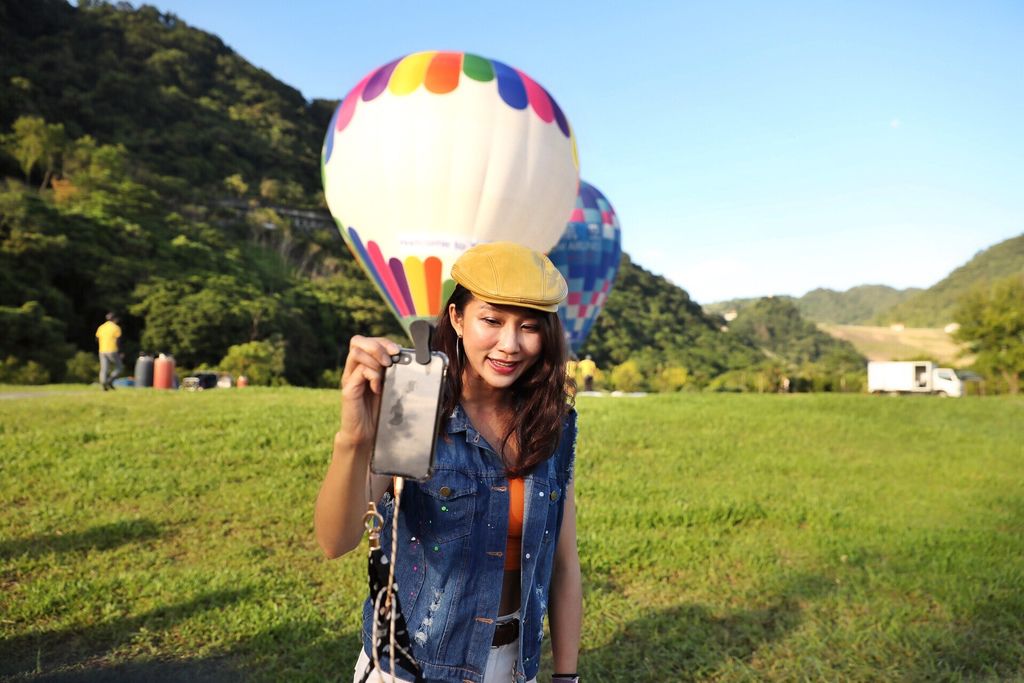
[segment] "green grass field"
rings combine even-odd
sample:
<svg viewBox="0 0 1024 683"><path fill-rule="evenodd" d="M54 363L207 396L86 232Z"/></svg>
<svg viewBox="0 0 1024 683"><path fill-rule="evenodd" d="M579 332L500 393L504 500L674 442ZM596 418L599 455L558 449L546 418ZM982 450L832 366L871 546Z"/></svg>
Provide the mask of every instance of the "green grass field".
<svg viewBox="0 0 1024 683"><path fill-rule="evenodd" d="M581 673L587 681L1024 680L1024 400L1007 398L953 400L835 395L679 395L626 399L582 398L577 488L586 609ZM121 390L107 394L94 390L0 401L0 677L16 680L349 680L358 647L359 608L366 589L362 553L328 563L319 553L312 535L312 506L328 457L339 401L335 392L293 389L220 390L197 393Z"/></svg>

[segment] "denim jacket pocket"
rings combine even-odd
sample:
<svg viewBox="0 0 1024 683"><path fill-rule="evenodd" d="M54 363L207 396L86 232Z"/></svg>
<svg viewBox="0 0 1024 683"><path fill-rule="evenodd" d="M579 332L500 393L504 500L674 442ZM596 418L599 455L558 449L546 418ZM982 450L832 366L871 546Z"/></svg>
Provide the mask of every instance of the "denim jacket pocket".
<svg viewBox="0 0 1024 683"><path fill-rule="evenodd" d="M471 477L460 472L449 470L438 470L431 479L419 485L418 505L420 532L424 538L443 543L468 536L472 532L477 494L477 482Z"/></svg>

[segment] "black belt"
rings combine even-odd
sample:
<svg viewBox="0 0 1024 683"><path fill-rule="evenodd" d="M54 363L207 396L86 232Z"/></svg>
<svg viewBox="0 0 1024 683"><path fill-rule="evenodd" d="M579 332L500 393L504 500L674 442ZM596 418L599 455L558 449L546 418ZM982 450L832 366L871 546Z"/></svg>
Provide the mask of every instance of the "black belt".
<svg viewBox="0 0 1024 683"><path fill-rule="evenodd" d="M495 628L492 640L492 646L503 646L515 642L519 636L520 628L519 619L512 619L512 620L499 624Z"/></svg>

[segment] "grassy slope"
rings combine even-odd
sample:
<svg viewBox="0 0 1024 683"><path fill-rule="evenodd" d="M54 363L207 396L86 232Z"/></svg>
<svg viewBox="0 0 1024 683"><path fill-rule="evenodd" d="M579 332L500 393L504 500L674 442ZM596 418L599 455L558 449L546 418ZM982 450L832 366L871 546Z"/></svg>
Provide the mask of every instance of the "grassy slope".
<svg viewBox="0 0 1024 683"><path fill-rule="evenodd" d="M963 347L952 340L949 334L938 328L907 328L897 331L887 327L852 325L836 325L819 323L818 328L833 336L851 342L858 351L870 360L887 360L934 359L942 363L947 363L954 367L965 367L973 363L973 357L959 357Z"/></svg>
<svg viewBox="0 0 1024 683"><path fill-rule="evenodd" d="M587 614L581 672L590 680L932 680L965 676L1024 676L1024 599L1019 588L1024 582L1024 402L1008 399L930 400L831 395L768 396L677 395L636 399L582 399L578 499ZM70 674L111 666L138 679L243 676L256 680L345 680L356 655L359 605L365 589L362 557L322 561L312 540L311 511L337 416L335 392L284 389L183 393L95 393L0 401L0 615L0 676L27 678L64 669Z"/></svg>

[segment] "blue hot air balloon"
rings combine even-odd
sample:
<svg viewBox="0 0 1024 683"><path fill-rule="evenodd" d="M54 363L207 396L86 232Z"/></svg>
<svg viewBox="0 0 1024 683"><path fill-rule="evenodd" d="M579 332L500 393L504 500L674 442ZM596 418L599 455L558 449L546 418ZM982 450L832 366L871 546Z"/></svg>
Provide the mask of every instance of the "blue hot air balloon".
<svg viewBox="0 0 1024 683"><path fill-rule="evenodd" d="M621 228L614 209L604 195L593 186L581 180L575 206L562 237L549 254L549 258L560 271L568 283L568 297L558 310L572 350L578 352L604 305L619 268L621 253Z"/></svg>

